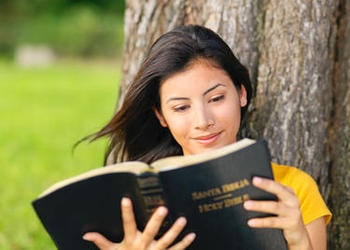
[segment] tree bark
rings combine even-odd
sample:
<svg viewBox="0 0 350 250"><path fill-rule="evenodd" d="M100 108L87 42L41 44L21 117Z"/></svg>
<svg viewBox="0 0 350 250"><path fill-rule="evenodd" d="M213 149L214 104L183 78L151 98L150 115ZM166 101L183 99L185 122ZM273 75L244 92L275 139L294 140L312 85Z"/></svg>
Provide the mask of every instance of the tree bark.
<svg viewBox="0 0 350 250"><path fill-rule="evenodd" d="M267 138L271 146L271 152L275 161L285 164L297 166L309 172L317 181L323 194L327 197L329 191L328 178L329 158L327 138L327 129L329 125L332 106L332 75L334 63L335 27L335 15L337 6L333 0L320 2L312 1L285 1L271 0L265 7L264 24L260 46L260 55L258 69L258 82L251 127L254 132Z"/></svg>
<svg viewBox="0 0 350 250"><path fill-rule="evenodd" d="M123 53L123 60L122 77L120 87L120 94L119 103L121 103L123 99L123 94L136 73L140 65L145 57L149 47L160 35L183 23L184 15L184 2L180 0L167 1L151 0L142 1L136 0L127 0L124 22L125 22L124 27L125 39Z"/></svg>
<svg viewBox="0 0 350 250"><path fill-rule="evenodd" d="M331 236L333 240L331 240L333 249L350 249L350 172L350 85L349 87L350 79L350 1L342 0L339 6L339 16L338 21L339 25L337 38L336 55L335 61L333 93L334 99L334 115L331 121L330 132L331 158L333 162L331 166L331 176L330 180L332 184L332 190L330 198L330 202L333 212L333 219L330 229Z"/></svg>
<svg viewBox="0 0 350 250"><path fill-rule="evenodd" d="M125 16L125 39L120 102L127 87L145 56L150 44L161 34L181 24L198 24L207 26L220 34L241 61L249 69L255 95L249 110L242 134L253 138L264 137L268 140L274 161L298 167L308 172L315 178L323 195L334 214L329 233L329 249L350 249L350 146L350 89L349 85L350 65L350 0L334 0L314 1L302 0L290 1L268 0L200 0L196 1L186 0L149 0L145 1L127 0Z"/></svg>

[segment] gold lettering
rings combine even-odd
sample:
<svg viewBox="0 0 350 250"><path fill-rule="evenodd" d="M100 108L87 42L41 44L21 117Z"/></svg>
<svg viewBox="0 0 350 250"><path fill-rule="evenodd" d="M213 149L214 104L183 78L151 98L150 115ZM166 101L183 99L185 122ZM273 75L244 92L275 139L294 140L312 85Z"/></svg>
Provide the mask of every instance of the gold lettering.
<svg viewBox="0 0 350 250"><path fill-rule="evenodd" d="M243 179L243 180L222 185L221 188L222 192L225 193L234 191L245 187L250 185L248 180L247 179Z"/></svg>
<svg viewBox="0 0 350 250"><path fill-rule="evenodd" d="M153 176L148 176L150 177L146 177L142 179L140 178L139 177L138 182L141 188L155 187L159 186L159 181L157 177Z"/></svg>
<svg viewBox="0 0 350 250"><path fill-rule="evenodd" d="M226 208L237 205L243 202L243 200L242 196L237 196L239 197L236 197L224 200L225 205L225 209Z"/></svg>
<svg viewBox="0 0 350 250"><path fill-rule="evenodd" d="M158 205L158 206L164 204L163 200L161 195L153 195L151 196L145 196L144 199L145 203L147 206L151 206Z"/></svg>
<svg viewBox="0 0 350 250"><path fill-rule="evenodd" d="M242 196L243 200L244 201L251 199L250 198L249 194L245 194Z"/></svg>
<svg viewBox="0 0 350 250"><path fill-rule="evenodd" d="M202 204L198 206L198 209L200 213L204 213L217 210L222 209L224 204L223 204L222 200L221 202L212 203Z"/></svg>
<svg viewBox="0 0 350 250"><path fill-rule="evenodd" d="M219 195L221 195L222 192L221 192L220 188L212 188L214 189L205 190L207 191L193 192L192 195L192 199L194 200L198 200L202 199Z"/></svg>

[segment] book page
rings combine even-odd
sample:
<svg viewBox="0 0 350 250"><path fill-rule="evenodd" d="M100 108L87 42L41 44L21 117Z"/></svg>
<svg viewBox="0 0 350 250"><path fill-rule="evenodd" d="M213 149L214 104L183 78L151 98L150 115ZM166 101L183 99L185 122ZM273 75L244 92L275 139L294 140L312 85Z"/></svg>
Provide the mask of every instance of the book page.
<svg viewBox="0 0 350 250"><path fill-rule="evenodd" d="M212 151L194 155L166 157L167 158L160 159L152 163L151 165L155 170L160 171L165 171L178 168L183 167L202 162L212 159L217 158L232 152L237 151L255 143L257 141L245 138L241 140L227 146L217 149L212 150Z"/></svg>
<svg viewBox="0 0 350 250"><path fill-rule="evenodd" d="M47 189L42 193L39 196L39 198L44 196L57 190L61 188L69 185L75 182L76 182L96 176L113 173L123 172L127 172L136 174L137 175L150 170L149 166L145 163L137 161L129 161L131 162L127 162L119 163L102 167L95 169L89 171L73 177L58 182Z"/></svg>

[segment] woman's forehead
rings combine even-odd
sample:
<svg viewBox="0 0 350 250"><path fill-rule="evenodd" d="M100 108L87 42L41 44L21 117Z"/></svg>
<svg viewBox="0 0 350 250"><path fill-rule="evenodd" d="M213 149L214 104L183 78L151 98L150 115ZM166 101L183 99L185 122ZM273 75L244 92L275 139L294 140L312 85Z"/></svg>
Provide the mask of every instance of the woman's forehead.
<svg viewBox="0 0 350 250"><path fill-rule="evenodd" d="M190 94L198 94L203 95L215 86L220 87L224 87L233 85L232 80L226 72L220 68L214 67L210 64L201 62L197 62L190 67L186 70L177 73L168 78L161 84L160 89L160 95L169 97L170 96L175 96L180 94L186 96Z"/></svg>

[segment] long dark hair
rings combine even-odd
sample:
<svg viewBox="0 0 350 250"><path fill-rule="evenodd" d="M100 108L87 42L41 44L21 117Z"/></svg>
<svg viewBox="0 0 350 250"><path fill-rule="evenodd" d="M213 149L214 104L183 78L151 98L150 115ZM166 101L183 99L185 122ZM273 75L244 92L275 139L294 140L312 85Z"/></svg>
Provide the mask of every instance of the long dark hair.
<svg viewBox="0 0 350 250"><path fill-rule="evenodd" d="M154 108L160 109L160 102L159 91L160 85L165 79L173 74L184 70L194 59L206 59L213 63L227 72L233 82L239 90L243 84L247 92L247 96L248 104L240 110L242 118L250 101L252 93L251 83L249 78L249 74L247 70L234 55L228 45L216 33L209 29L198 25L190 25L188 26L181 26L159 37L153 44L145 60L141 66L136 76L126 92L122 105L112 118L102 129L92 136L92 140L106 136L110 138L110 143L106 153L105 163L110 163L129 160L138 160L150 163L155 160L163 157L182 154L182 150L178 143L175 141L168 128L162 127L154 113ZM106 161L109 156L112 160Z"/></svg>

